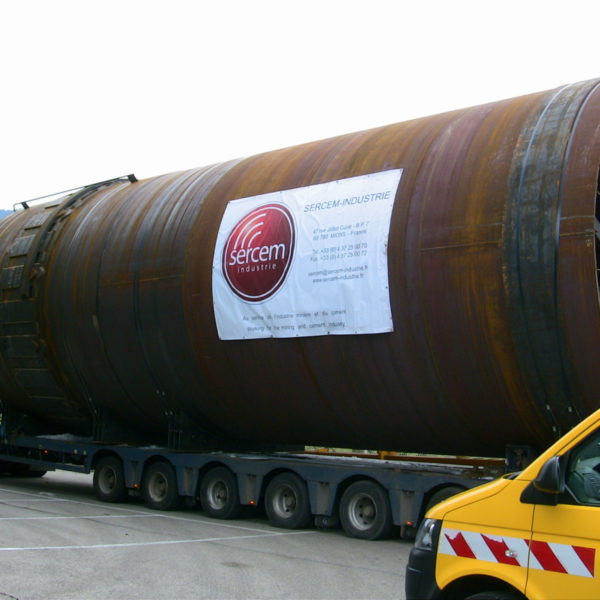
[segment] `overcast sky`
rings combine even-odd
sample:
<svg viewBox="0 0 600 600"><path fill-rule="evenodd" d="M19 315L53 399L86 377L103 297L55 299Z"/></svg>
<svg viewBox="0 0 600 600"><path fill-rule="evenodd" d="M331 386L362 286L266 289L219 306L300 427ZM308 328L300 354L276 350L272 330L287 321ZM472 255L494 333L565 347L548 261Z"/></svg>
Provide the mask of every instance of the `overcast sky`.
<svg viewBox="0 0 600 600"><path fill-rule="evenodd" d="M0 207L7 208L19 201L133 172L140 178L191 168L327 137L600 77L600 49L598 31L600 4L597 0L499 0L407 0L288 0L170 0L162 2L150 0L20 0L0 3L1 130L0 135Z"/></svg>

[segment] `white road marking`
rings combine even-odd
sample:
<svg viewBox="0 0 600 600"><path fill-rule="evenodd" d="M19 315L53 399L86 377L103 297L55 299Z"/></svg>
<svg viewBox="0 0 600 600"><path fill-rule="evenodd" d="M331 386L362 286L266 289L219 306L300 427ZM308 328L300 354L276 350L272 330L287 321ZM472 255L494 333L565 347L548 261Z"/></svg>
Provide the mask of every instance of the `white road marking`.
<svg viewBox="0 0 600 600"><path fill-rule="evenodd" d="M17 502L22 503L27 503L46 502L44 503L53 502L68 502L68 499L53 498L49 498L30 498L8 499L4 499L0 498L0 504L5 504Z"/></svg>
<svg viewBox="0 0 600 600"><path fill-rule="evenodd" d="M297 532L268 533L253 535L204 538L185 540L173 540L146 542L123 543L107 544L83 545L48 546L26 547L0 547L0 552L36 551L63 550L100 549L138 547L149 546L202 543L211 542L225 542L235 540L252 539L268 537L275 537L312 534L317 533L314 531L301 531Z"/></svg>
<svg viewBox="0 0 600 600"><path fill-rule="evenodd" d="M155 515L132 514L134 515L93 515L71 516L46 516L24 517L0 517L0 521L19 521L42 520L79 519L101 519L124 518L150 518Z"/></svg>
<svg viewBox="0 0 600 600"><path fill-rule="evenodd" d="M85 506L91 506L97 509L101 508L105 509L112 508L119 511L137 515L173 520L182 521L199 524L203 524L244 531L256 532L261 534L270 533L264 529L231 524L217 519L193 518L177 516L163 512L148 510L133 509L101 502L89 502L67 499L62 499L66 503L78 504ZM41 494L50 494L47 492L35 493L16 491L0 487L0 492L6 492L39 498ZM48 499L52 501L53 497Z"/></svg>
<svg viewBox="0 0 600 600"><path fill-rule="evenodd" d="M14 490L6 488L0 488L0 491L3 492L28 496L37 497L53 498L55 494L47 492L41 492L37 493L23 492L18 490Z"/></svg>

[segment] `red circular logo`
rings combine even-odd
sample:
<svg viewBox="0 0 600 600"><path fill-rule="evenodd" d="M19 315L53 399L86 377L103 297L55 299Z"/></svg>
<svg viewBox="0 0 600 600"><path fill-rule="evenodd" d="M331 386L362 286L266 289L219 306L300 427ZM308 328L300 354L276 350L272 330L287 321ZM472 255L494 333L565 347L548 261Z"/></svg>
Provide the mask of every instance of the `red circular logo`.
<svg viewBox="0 0 600 600"><path fill-rule="evenodd" d="M239 220L230 233L224 246L222 262L223 272L227 281L233 292L245 301L254 302L262 301L272 296L281 286L285 280L292 261L295 245L295 228L292 216L288 208L280 204L272 203L255 208Z"/></svg>

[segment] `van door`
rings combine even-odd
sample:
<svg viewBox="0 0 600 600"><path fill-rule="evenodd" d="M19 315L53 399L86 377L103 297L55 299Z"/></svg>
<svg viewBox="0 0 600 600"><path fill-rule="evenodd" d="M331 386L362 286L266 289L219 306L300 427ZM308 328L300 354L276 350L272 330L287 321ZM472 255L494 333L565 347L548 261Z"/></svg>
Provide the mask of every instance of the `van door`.
<svg viewBox="0 0 600 600"><path fill-rule="evenodd" d="M565 493L559 498L559 503L555 506L535 505L534 510L532 539L530 543L529 569L526 595L532 598L596 600L600 598L600 432L598 430L571 450L566 457Z"/></svg>

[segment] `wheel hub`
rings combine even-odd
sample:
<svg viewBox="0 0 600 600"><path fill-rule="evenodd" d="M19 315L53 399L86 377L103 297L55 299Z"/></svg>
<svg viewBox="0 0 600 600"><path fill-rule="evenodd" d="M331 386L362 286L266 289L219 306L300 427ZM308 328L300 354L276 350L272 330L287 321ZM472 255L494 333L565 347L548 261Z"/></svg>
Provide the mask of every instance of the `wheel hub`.
<svg viewBox="0 0 600 600"><path fill-rule="evenodd" d="M364 495L359 495L352 499L349 505L348 515L353 526L358 529L363 530L369 529L373 524L377 516L377 512L374 500L370 496Z"/></svg>

